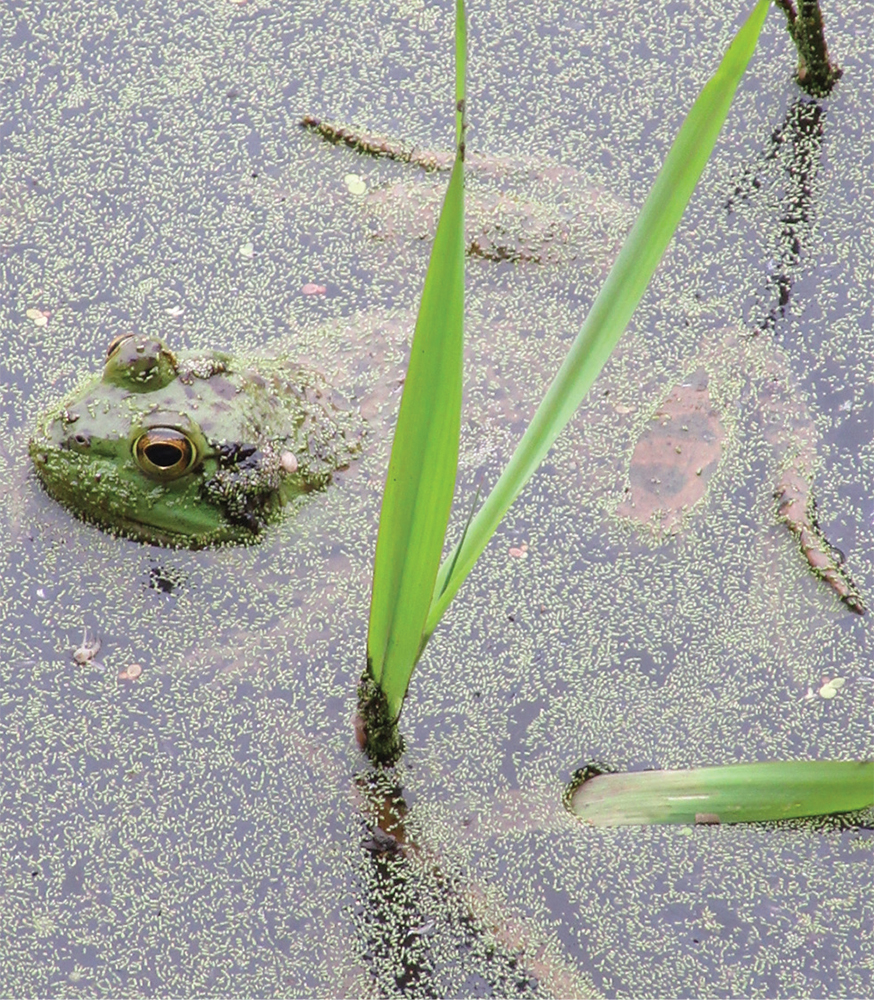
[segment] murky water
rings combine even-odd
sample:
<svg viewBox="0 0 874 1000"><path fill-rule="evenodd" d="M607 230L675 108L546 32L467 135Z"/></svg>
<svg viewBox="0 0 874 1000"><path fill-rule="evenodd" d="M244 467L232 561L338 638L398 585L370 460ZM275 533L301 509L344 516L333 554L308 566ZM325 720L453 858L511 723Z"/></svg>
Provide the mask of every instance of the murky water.
<svg viewBox="0 0 874 1000"><path fill-rule="evenodd" d="M354 172L371 192L389 184L439 184L408 167L327 145L296 125L304 113L363 124L431 148L451 140L450 4L409 3L356 10L300 2L289 9L255 1L186 8L88 3L68 12L26 3L0 13L7 116L0 124L0 264L3 274L2 595L0 964L11 995L717 995L864 995L871 992L870 832L829 821L729 828L586 831L560 809L562 782L586 758L626 767L667 767L780 757L872 755L872 629L808 571L793 539L775 517L776 458L762 423L763 381L725 361L719 391L729 435L705 497L673 537L653 535L619 519L634 442L667 392L727 327L775 346L816 430L819 521L869 603L874 592L874 391L870 309L874 76L863 42L872 6L829 16L832 47L846 71L835 97L815 108L790 83L791 51L775 11L690 213L615 359L487 551L419 664L402 724L409 749L397 773L377 782L355 747L350 721L363 655L372 558L392 408L429 244L404 232L389 237L344 179ZM316 360L375 414L366 457L330 491L313 497L255 548L191 552L157 549L110 537L68 515L39 490L25 453L29 428L44 406L97 367L110 338L131 327L163 336L173 345L292 354ZM471 146L486 154L570 166L623 206L639 206L682 116L732 32L721 5L668 4L661 10L512 3L471 10ZM470 260L467 391L456 531L481 476L491 485L581 321L605 265L590 249L543 265ZM567 182L537 189L538 204L566 219ZM102 641L96 663L73 662L85 626ZM604 223L605 260L628 215ZM834 675L848 680L832 701L816 693ZM404 843L380 841L380 818Z"/></svg>

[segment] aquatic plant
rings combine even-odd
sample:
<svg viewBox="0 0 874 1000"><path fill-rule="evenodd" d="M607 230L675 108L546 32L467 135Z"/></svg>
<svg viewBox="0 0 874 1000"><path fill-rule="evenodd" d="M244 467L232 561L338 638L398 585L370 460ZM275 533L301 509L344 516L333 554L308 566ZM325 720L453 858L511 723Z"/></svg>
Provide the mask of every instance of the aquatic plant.
<svg viewBox="0 0 874 1000"><path fill-rule="evenodd" d="M397 723L413 669L437 624L504 516L576 410L624 331L675 231L716 142L739 83L756 46L770 0L759 0L685 119L639 215L565 359L500 478L441 566L440 560L456 476L460 419L464 292L463 187L466 32L463 0L457 0L456 53L456 155L427 271L384 494L375 562L366 669L359 688L360 736L369 755L377 761L394 761L402 750ZM631 775L603 775L576 784L569 795L568 806L580 818L605 825L633 822L736 822L853 810L874 802L874 762L771 762L676 772L642 772Z"/></svg>
<svg viewBox="0 0 874 1000"><path fill-rule="evenodd" d="M377 710L382 718L387 710L389 728L400 712L430 608L452 502L457 467L461 411L464 296L464 231L463 186L466 36L464 0L456 0L456 156L437 229L421 300L383 498L375 562L367 651L368 673L379 689L370 692L377 705L382 694L388 705Z"/></svg>
<svg viewBox="0 0 874 1000"><path fill-rule="evenodd" d="M565 360L499 480L442 566L440 562L456 470L461 389L461 352L463 304L463 123L457 110L457 153L427 272L385 487L375 562L362 716L367 726L369 747L376 749L372 732L379 718L391 724L398 718L412 671L430 635L508 509L577 408L620 337L674 233L717 138L737 86L753 53L769 2L760 0L688 115L632 229ZM458 0L456 42L456 105L463 109L466 54L464 4Z"/></svg>
<svg viewBox="0 0 874 1000"><path fill-rule="evenodd" d="M582 774L570 787L566 803L572 813L589 824L602 827L625 825L674 824L720 824L782 819L859 810L870 805L874 796L874 761L806 761L773 761L687 769L622 773Z"/></svg>

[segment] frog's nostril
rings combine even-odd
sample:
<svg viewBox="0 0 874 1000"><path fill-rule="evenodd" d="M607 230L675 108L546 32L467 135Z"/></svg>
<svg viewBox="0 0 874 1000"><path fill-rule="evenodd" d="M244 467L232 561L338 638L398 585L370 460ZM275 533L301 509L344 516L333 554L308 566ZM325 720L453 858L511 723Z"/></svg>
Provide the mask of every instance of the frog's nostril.
<svg viewBox="0 0 874 1000"><path fill-rule="evenodd" d="M90 444L90 436L82 432L80 432L74 435L74 439L75 444L81 447L88 447Z"/></svg>

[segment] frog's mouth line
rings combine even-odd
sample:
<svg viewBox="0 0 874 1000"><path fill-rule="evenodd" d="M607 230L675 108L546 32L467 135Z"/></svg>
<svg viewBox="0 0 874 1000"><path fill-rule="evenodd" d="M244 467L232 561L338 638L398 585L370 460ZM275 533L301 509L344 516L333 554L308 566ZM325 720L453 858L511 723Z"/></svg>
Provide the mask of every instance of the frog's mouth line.
<svg viewBox="0 0 874 1000"><path fill-rule="evenodd" d="M117 517L109 521L102 522L87 512L81 512L81 519L104 530L108 530L142 543L171 548L185 548L195 550L217 546L228 543L243 544L252 538L243 537L243 528L228 522L206 526L197 531L175 530L164 523L156 524L154 520L147 521L130 516Z"/></svg>

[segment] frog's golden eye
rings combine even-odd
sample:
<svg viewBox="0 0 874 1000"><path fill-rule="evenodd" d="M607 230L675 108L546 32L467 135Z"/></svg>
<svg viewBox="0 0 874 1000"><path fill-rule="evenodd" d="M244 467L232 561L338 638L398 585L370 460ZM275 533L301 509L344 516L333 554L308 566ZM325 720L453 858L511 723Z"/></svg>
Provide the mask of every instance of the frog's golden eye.
<svg viewBox="0 0 874 1000"><path fill-rule="evenodd" d="M107 348L107 358L111 357L120 345L124 341L133 337L134 333L128 332L114 337Z"/></svg>
<svg viewBox="0 0 874 1000"><path fill-rule="evenodd" d="M133 454L136 462L140 469L151 478L166 481L175 479L185 474L195 465L197 459L196 448L190 439L184 434L172 428L153 428L139 436L133 446Z"/></svg>

